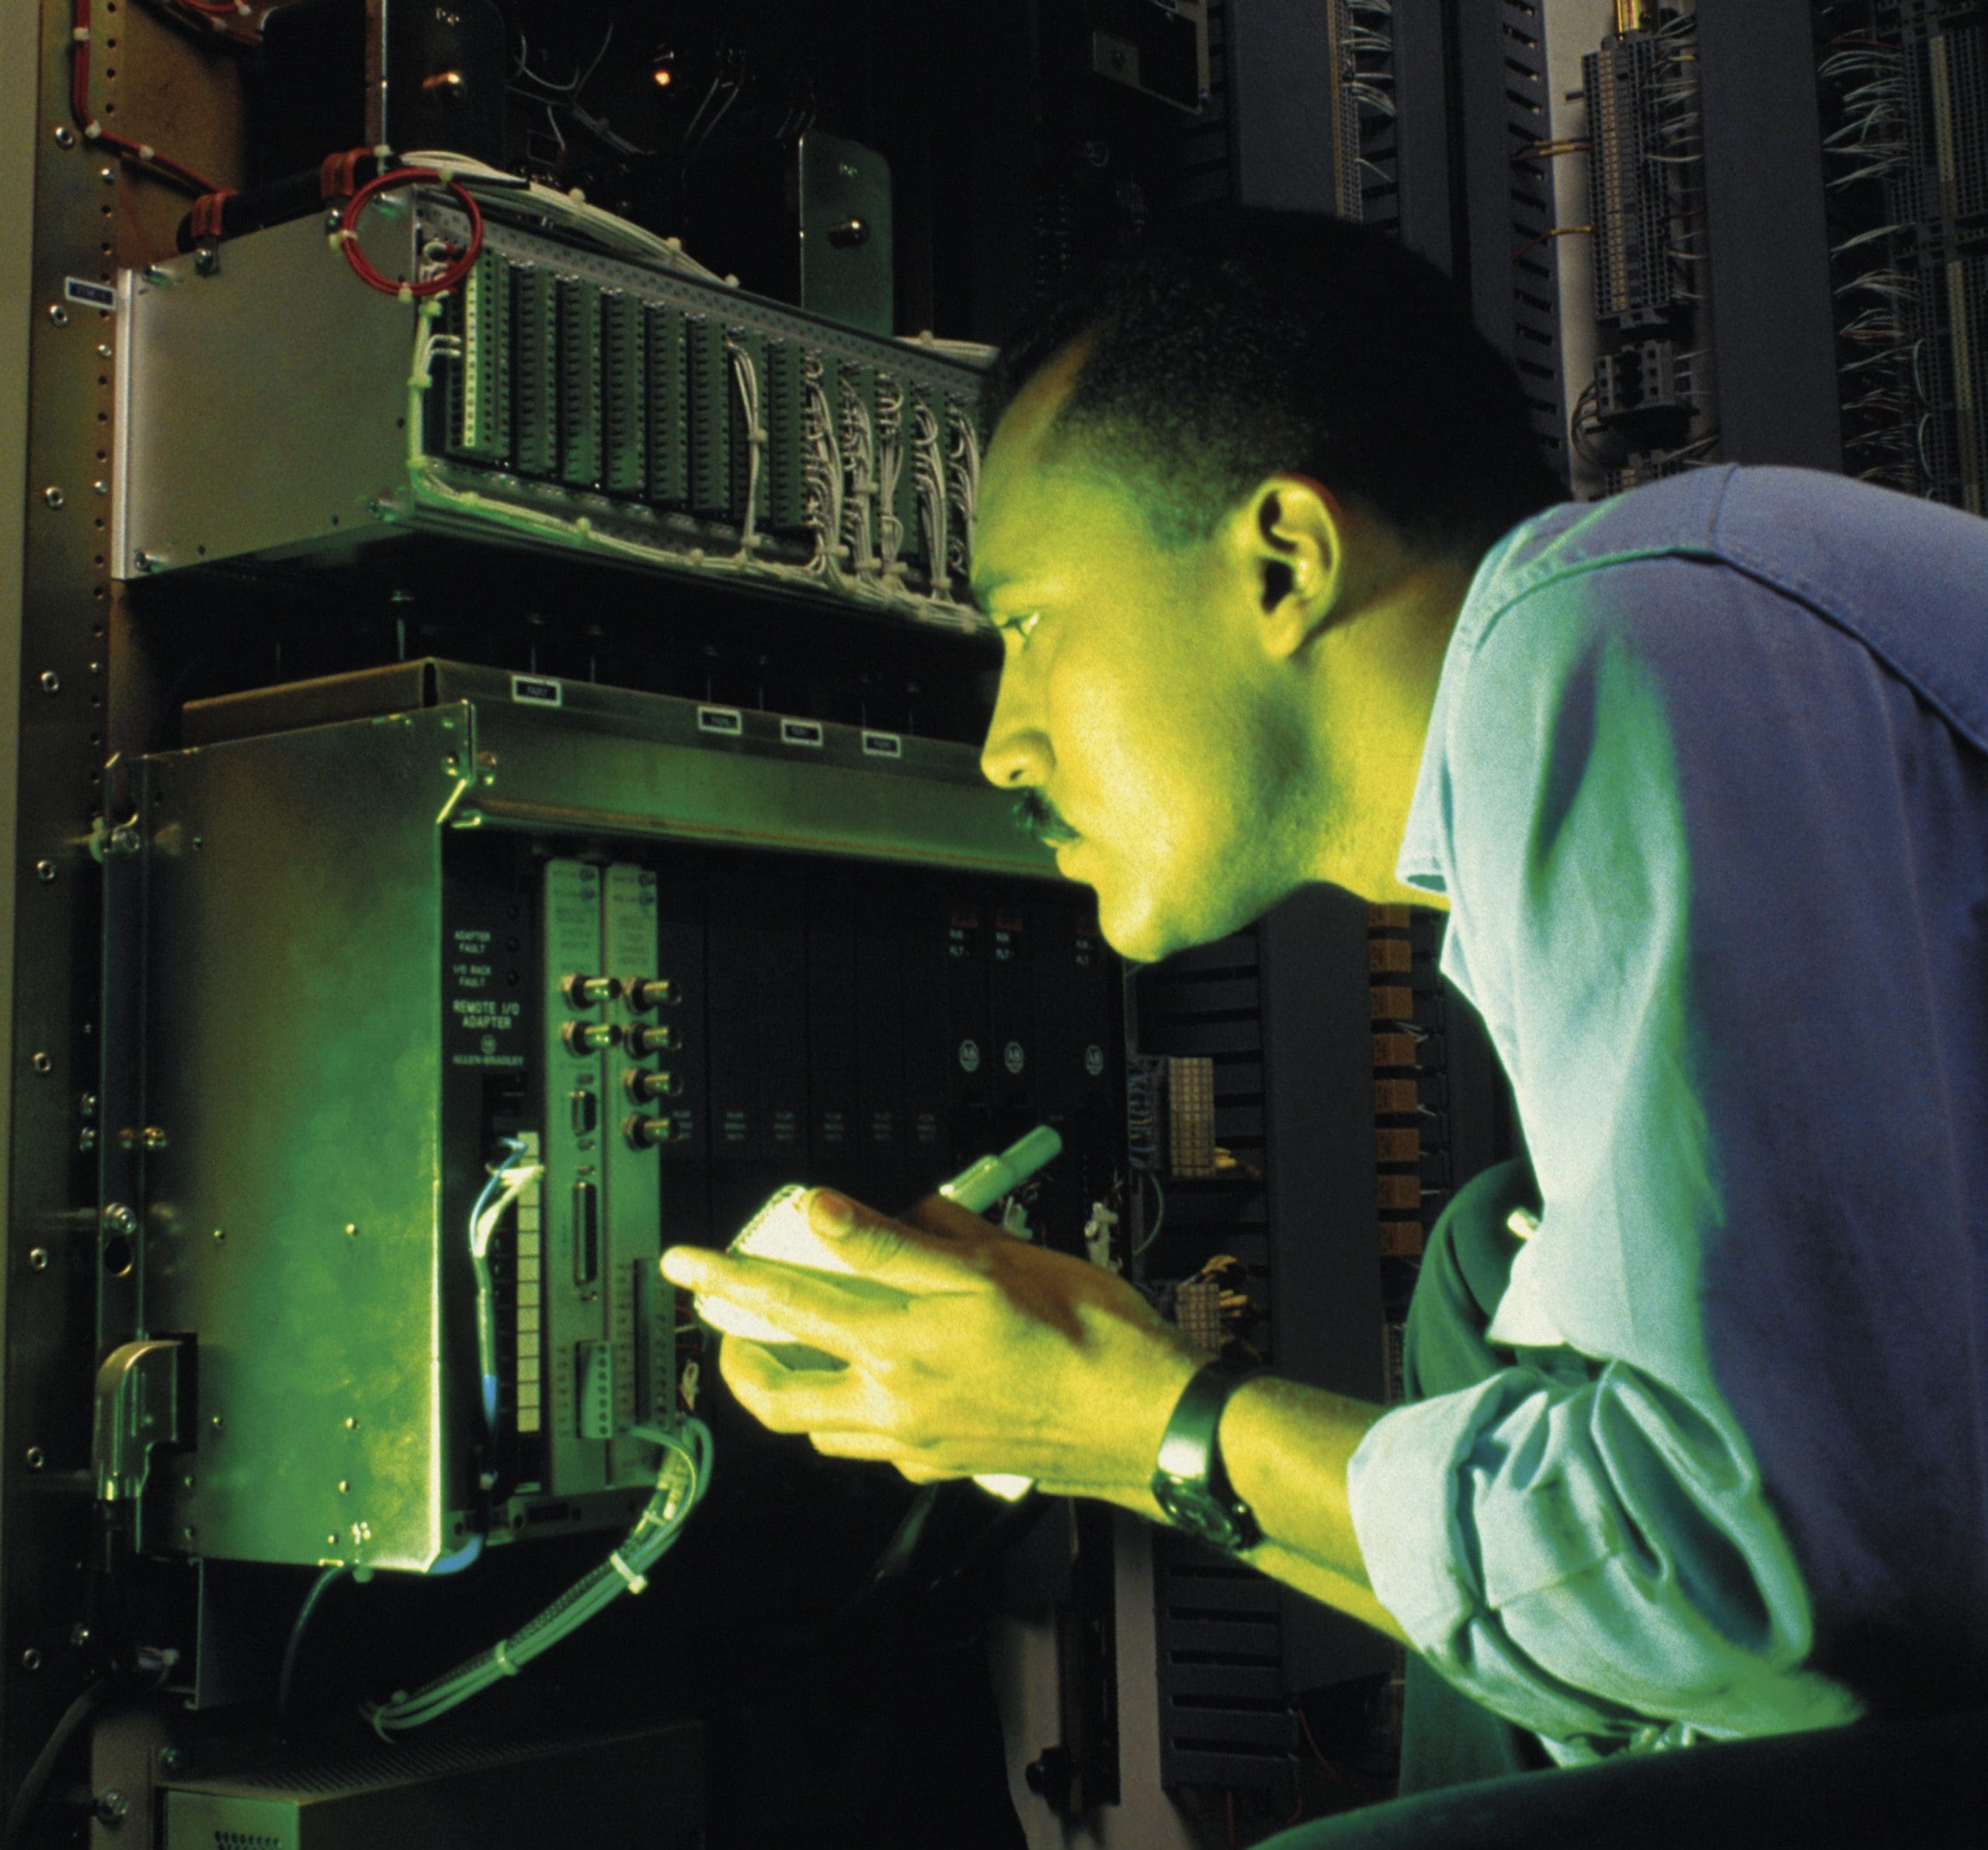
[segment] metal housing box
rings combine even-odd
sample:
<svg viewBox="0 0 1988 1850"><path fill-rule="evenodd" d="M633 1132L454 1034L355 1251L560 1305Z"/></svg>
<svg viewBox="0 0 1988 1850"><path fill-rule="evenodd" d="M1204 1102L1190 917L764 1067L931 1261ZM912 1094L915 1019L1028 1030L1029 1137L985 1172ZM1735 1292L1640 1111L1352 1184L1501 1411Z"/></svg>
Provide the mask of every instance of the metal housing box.
<svg viewBox="0 0 1988 1850"><path fill-rule="evenodd" d="M654 1466L619 1435L630 1421L669 1419L670 1293L644 1294L661 1239L652 1150L624 1148L624 1113L656 1111L645 1131L669 1137L669 1108L631 1106L631 1062L562 1049L558 982L609 930L616 974L659 975L642 870L669 868L657 843L720 844L1042 879L1051 857L1014 829L1008 800L982 783L970 749L811 723L798 737L775 717L437 663L417 663L196 708L188 718L193 748L144 760L140 779L149 979L145 1000L148 1100L163 1144L148 1155L144 1324L197 1343L197 1408L172 1473L154 1472L152 1542L216 1558L433 1570L478 1532L476 1288L464 1230L484 1151L464 1146L463 1066L474 1109L537 1059L557 1078L501 1107L538 1135L547 1163L544 1242L547 1434L498 1514L492 1540L554 1518L563 1529L620 1524L645 1501ZM543 871L548 1001L485 1004L477 965L488 935L452 923L452 868L502 834ZM558 1211L580 1183L606 1191L587 1247L565 1246ZM577 950L569 927L600 869L606 899ZM606 1004L570 1016L613 1047ZM553 944L553 875L567 895L564 948ZM548 1039L505 1034L540 1007ZM517 1355L536 1353L538 1323L518 1316ZM584 1142L572 1135L586 1094L598 1097ZM563 1375L576 1344L584 1353L577 1384ZM521 1219L517 1292L527 1296Z"/></svg>

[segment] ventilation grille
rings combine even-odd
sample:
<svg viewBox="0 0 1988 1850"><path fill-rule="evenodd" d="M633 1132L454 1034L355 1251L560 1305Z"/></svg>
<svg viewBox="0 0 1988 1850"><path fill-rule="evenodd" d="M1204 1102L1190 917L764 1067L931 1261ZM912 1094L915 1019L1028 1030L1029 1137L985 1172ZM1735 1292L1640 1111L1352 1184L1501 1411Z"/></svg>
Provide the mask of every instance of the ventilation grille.
<svg viewBox="0 0 1988 1850"><path fill-rule="evenodd" d="M1547 82L1547 57L1539 0L1502 0L1500 13L1505 184L1513 252L1510 289L1512 329L1509 349L1524 393L1531 425L1547 464L1565 479L1568 465L1561 360L1557 268L1552 246L1555 228L1554 190L1550 160L1524 157L1550 137L1552 116Z"/></svg>
<svg viewBox="0 0 1988 1850"><path fill-rule="evenodd" d="M217 1829L214 1834L214 1850L286 1850L282 1839L271 1835Z"/></svg>

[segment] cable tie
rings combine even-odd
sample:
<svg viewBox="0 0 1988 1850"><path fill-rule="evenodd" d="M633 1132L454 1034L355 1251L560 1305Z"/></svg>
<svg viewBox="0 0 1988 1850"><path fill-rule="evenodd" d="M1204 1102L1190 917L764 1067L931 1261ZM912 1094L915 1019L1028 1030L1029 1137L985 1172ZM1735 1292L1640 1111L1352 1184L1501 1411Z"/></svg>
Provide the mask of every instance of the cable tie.
<svg viewBox="0 0 1988 1850"><path fill-rule="evenodd" d="M645 1591L648 1583L645 1577L631 1568L624 1562L617 1549L610 1555L609 1562L624 1580L631 1594L638 1594Z"/></svg>
<svg viewBox="0 0 1988 1850"><path fill-rule="evenodd" d="M509 1660L507 1647L509 1640L500 1640L493 1648L492 1656L494 1660L505 1675L515 1677L521 1674L521 1668Z"/></svg>

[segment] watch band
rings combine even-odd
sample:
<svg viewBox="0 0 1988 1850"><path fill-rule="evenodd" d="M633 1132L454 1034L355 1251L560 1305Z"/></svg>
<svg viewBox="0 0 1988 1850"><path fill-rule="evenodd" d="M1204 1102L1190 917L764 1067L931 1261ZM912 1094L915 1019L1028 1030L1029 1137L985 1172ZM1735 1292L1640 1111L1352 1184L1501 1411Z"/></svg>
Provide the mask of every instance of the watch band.
<svg viewBox="0 0 1988 1850"><path fill-rule="evenodd" d="M1249 1506L1236 1496L1222 1462L1218 1438L1218 1424L1230 1396L1245 1382L1264 1370L1215 1359L1202 1367L1183 1389L1160 1444L1151 1488L1154 1499L1173 1525L1213 1545L1239 1553L1262 1541L1262 1531Z"/></svg>

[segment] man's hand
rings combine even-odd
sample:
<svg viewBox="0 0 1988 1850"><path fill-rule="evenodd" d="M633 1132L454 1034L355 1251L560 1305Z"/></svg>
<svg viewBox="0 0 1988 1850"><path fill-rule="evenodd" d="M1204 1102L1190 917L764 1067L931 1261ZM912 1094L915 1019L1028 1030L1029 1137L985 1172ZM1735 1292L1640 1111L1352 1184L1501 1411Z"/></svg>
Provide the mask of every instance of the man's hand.
<svg viewBox="0 0 1988 1850"><path fill-rule="evenodd" d="M664 1254L663 1271L671 1281L758 1314L801 1343L846 1361L842 1369L790 1369L763 1345L732 1337L721 1345L720 1370L741 1403L771 1431L805 1434L826 1455L889 1462L914 1483L991 1473L1025 1475L1051 1493L1104 1497L1149 1516L1156 1513L1148 1488L1159 1441L1180 1391L1203 1360L1123 1279L1095 1265L1028 1243L934 1195L895 1221L837 1195L816 1190L808 1202L813 1230L836 1245L857 1274L849 1279L772 1261L678 1247Z"/></svg>

